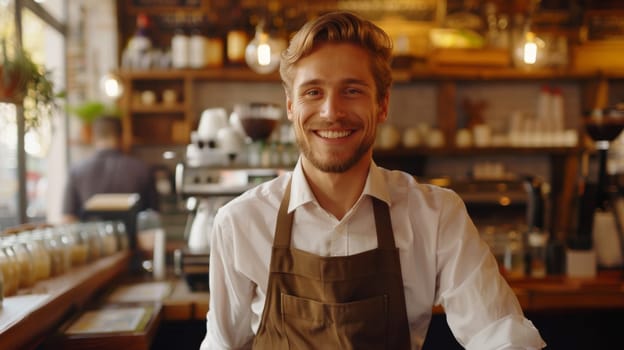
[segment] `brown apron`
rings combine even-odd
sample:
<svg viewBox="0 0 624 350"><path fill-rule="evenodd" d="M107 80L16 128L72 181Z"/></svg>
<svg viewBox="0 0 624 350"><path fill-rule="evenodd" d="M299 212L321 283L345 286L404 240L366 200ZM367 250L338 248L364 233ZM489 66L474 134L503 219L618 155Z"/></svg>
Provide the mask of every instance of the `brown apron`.
<svg viewBox="0 0 624 350"><path fill-rule="evenodd" d="M374 213L378 244L377 248L354 255L338 257L322 257L290 247L293 213L287 213L290 194L289 182L279 210L272 252L266 299L260 325L253 343L253 349L410 349L410 339L398 250L395 245L388 206L381 200L373 198Z"/></svg>

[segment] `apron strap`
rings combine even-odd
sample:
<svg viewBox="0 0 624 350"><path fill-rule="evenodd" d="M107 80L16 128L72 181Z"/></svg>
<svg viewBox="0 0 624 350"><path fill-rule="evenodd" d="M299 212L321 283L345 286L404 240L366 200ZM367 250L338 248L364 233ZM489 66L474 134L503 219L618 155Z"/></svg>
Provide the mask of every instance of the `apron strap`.
<svg viewBox="0 0 624 350"><path fill-rule="evenodd" d="M383 201L375 197L371 197L373 204L374 215L375 219L375 223L377 235L378 247L382 249L396 249L394 238L391 221L389 208L387 204Z"/></svg>
<svg viewBox="0 0 624 350"><path fill-rule="evenodd" d="M387 204L383 201L374 197L371 197L372 200L377 238L378 247L384 249L395 249L396 247L393 234L389 208ZM289 180L286 187L279 209L277 218L275 235L274 240L274 247L279 248L289 248L291 243L291 236L294 213L288 213L288 209L291 189L291 180Z"/></svg>
<svg viewBox="0 0 624 350"><path fill-rule="evenodd" d="M291 180L289 179L281 202L277 217L276 227L274 241L273 246L277 248L289 248L291 241L291 231L293 220L294 213L288 213L289 201L290 198Z"/></svg>

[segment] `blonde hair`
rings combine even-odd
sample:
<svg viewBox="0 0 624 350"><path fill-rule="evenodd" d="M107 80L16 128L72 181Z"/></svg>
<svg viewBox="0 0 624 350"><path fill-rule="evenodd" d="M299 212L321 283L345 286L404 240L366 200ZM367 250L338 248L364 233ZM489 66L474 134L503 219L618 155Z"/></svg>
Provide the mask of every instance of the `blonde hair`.
<svg viewBox="0 0 624 350"><path fill-rule="evenodd" d="M292 37L288 48L281 54L280 74L287 95L290 96L294 77L293 67L298 61L312 53L321 43L335 42L339 43L344 42L355 44L368 52L371 64L371 69L376 85L378 102L381 103L388 93L392 81L391 70L392 40L383 30L373 23L353 13L341 11L324 14L308 22Z"/></svg>

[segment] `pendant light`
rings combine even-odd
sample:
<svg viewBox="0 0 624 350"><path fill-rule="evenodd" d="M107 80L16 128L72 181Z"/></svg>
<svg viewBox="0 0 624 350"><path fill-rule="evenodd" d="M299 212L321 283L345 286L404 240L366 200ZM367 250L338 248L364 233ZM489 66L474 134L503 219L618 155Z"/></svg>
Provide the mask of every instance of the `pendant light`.
<svg viewBox="0 0 624 350"><path fill-rule="evenodd" d="M100 88L106 97L114 100L121 96L123 92L123 84L120 79L117 75L112 73L108 73L103 76L100 80Z"/></svg>
<svg viewBox="0 0 624 350"><path fill-rule="evenodd" d="M271 37L267 30L266 32L264 20L261 20L256 27L256 32L254 37L247 46L245 52L245 59L247 64L251 69L260 74L268 74L273 72L278 68L280 60L280 55L286 44L281 40Z"/></svg>

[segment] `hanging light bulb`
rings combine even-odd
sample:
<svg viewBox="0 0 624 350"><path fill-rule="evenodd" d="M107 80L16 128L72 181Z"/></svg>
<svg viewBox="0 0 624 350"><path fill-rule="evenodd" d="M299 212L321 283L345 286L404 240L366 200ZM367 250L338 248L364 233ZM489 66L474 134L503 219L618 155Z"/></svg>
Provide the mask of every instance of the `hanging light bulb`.
<svg viewBox="0 0 624 350"><path fill-rule="evenodd" d="M281 51L285 48L285 43L281 40L273 38L264 29L264 21L262 21L257 25L254 39L250 41L245 50L245 60L249 67L256 72L262 74L269 74L277 69L279 65Z"/></svg>
<svg viewBox="0 0 624 350"><path fill-rule="evenodd" d="M524 35L522 41L521 39L515 49L514 62L518 67L527 69L530 68L538 68L546 65L547 61L545 46L545 42L541 39L532 31L527 31Z"/></svg>
<svg viewBox="0 0 624 350"><path fill-rule="evenodd" d="M123 86L119 78L113 74L105 74L100 80L100 87L102 91L107 97L115 99L122 95L123 91Z"/></svg>
<svg viewBox="0 0 624 350"><path fill-rule="evenodd" d="M537 63L538 45L537 38L533 32L527 32L525 37L526 41L524 42L523 53L523 60L525 64L529 64L531 65Z"/></svg>

